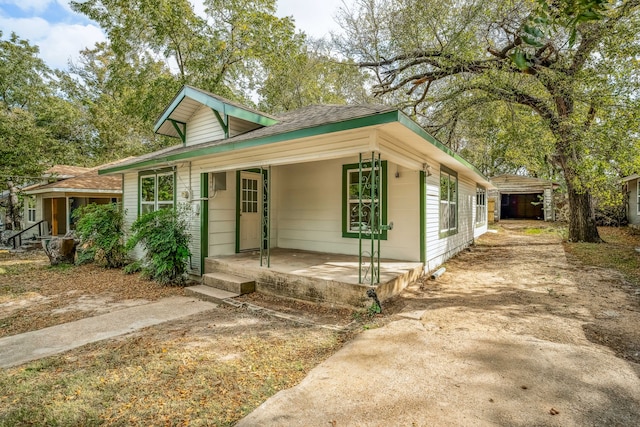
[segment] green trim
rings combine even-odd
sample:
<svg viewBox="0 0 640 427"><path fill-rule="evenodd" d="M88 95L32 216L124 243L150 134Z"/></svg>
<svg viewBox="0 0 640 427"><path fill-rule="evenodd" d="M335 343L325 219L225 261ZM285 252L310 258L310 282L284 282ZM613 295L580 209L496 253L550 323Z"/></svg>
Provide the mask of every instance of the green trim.
<svg viewBox="0 0 640 427"><path fill-rule="evenodd" d="M163 157L111 168L100 170L98 174L105 174L119 172L135 168L149 167L171 161L183 160L203 156L256 147L273 143L282 142L309 137L389 123L397 122L399 112L395 110L388 112L349 120L341 122L321 125L263 137L217 145L183 152Z"/></svg>
<svg viewBox="0 0 640 427"><path fill-rule="evenodd" d="M348 218L347 185L348 179L347 175L349 170L359 170L359 164L357 163L344 165L342 167L342 238L359 238L359 233L347 231L348 229ZM387 225L387 195L388 191L387 174L387 160L382 161L382 221L383 225ZM387 230L383 230L380 236L380 240L387 240ZM373 236L363 236L362 239L369 239ZM370 162L366 162L366 167L370 167Z"/></svg>
<svg viewBox="0 0 640 427"><path fill-rule="evenodd" d="M419 178L420 181L419 184L420 221L420 261L426 265L426 175L424 171L420 171Z"/></svg>
<svg viewBox="0 0 640 427"><path fill-rule="evenodd" d="M209 200L208 202L209 190L208 186L209 178L208 173L201 173L200 180L200 195L201 199L200 216L200 227L201 259L201 275L205 275L205 261L208 256L209 242Z"/></svg>
<svg viewBox="0 0 640 427"><path fill-rule="evenodd" d="M440 165L439 187L438 196L438 221L439 237L443 238L458 234L459 230L459 213L460 209L459 204L459 178L457 172L443 165ZM441 185L442 175L443 172L451 176L455 177L456 189L455 188L456 198L455 202L456 210L455 215L456 221L456 225L455 229L442 232L440 229L440 217L441 196L440 191L442 187Z"/></svg>
<svg viewBox="0 0 640 427"><path fill-rule="evenodd" d="M138 176L151 175L166 174L170 172L175 172L175 171L174 167L165 167L165 168L149 170L142 171L138 172Z"/></svg>
<svg viewBox="0 0 640 427"><path fill-rule="evenodd" d="M265 126L269 126L278 122L273 118L226 103L208 94L202 92L192 87L184 86L165 110L154 126L154 132L157 132L159 129L186 97L194 100L213 109L234 117Z"/></svg>
<svg viewBox="0 0 640 427"><path fill-rule="evenodd" d="M401 112L398 112L398 121L403 125L430 143L476 173L488 182L490 180L481 171L458 154L443 144L431 135L410 118Z"/></svg>
<svg viewBox="0 0 640 427"><path fill-rule="evenodd" d="M229 138L229 116L223 112L223 116L221 116L219 112L217 110L213 109L212 110L218 121L224 132L224 139Z"/></svg>
<svg viewBox="0 0 640 427"><path fill-rule="evenodd" d="M236 173L236 224L235 249L235 253L240 253L240 205L241 201L240 200L241 192L240 188L241 180L241 171L238 170Z"/></svg>
<svg viewBox="0 0 640 427"><path fill-rule="evenodd" d="M141 214L141 195L142 189L141 178L151 176L155 176L155 181L156 197L157 199L157 175L167 175L171 173L173 174L173 206L174 212L177 208L177 172L174 167L169 167L160 169L142 171L138 172L138 195L137 214L137 218L139 218ZM157 208L157 200L154 201L154 210L158 209Z"/></svg>
<svg viewBox="0 0 640 427"><path fill-rule="evenodd" d="M481 227L488 224L488 193L487 189L483 186L476 184L476 193L474 202L475 214L476 212L475 226L476 228ZM478 197L478 190L482 190L484 195L484 199L485 221L479 222L477 217Z"/></svg>
<svg viewBox="0 0 640 427"><path fill-rule="evenodd" d="M184 146L186 143L186 123L180 122L172 119L168 119L172 124L174 128L178 134ZM179 125L182 125L182 129L181 129Z"/></svg>
<svg viewBox="0 0 640 427"><path fill-rule="evenodd" d="M137 179L138 185L137 200L138 198L137 205L137 214L136 218L139 218L141 214L141 191L142 187L141 180L141 175L139 172Z"/></svg>

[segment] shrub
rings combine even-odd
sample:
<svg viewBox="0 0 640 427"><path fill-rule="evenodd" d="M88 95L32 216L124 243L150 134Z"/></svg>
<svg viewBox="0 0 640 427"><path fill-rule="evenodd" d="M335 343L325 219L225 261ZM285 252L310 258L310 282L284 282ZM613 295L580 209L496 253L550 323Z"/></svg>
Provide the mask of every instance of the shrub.
<svg viewBox="0 0 640 427"><path fill-rule="evenodd" d="M76 233L80 241L78 257L78 263L95 262L102 264L110 268L117 268L123 266L127 261L123 238L123 213L118 204L109 203L100 205L92 204L82 207L74 211L72 216L76 223Z"/></svg>
<svg viewBox="0 0 640 427"><path fill-rule="evenodd" d="M162 284L184 284L186 280L187 262L191 254L188 245L191 236L187 233L188 226L184 212L170 209L162 209L140 216L132 225L131 230L132 234L127 243L127 249L133 249L137 244L141 244L145 251L145 257L141 267L142 272L151 279Z"/></svg>

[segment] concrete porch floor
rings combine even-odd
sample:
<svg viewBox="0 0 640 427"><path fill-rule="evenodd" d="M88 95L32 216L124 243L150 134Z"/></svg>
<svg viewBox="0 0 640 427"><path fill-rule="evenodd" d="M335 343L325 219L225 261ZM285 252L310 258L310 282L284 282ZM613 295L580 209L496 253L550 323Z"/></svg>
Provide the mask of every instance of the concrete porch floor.
<svg viewBox="0 0 640 427"><path fill-rule="evenodd" d="M205 265L206 273L220 271L256 279L257 291L319 302L342 303L359 306L367 300L356 296L363 296L370 287L370 277L363 272L363 283L359 285L358 264L358 256L335 254L279 248L272 248L270 268L260 266L260 256L258 251L246 252L233 255L207 258ZM384 300L398 293L422 274L423 264L419 262L413 262L385 259L381 259L379 284L374 285L379 298ZM354 304L355 299L360 299L360 303Z"/></svg>

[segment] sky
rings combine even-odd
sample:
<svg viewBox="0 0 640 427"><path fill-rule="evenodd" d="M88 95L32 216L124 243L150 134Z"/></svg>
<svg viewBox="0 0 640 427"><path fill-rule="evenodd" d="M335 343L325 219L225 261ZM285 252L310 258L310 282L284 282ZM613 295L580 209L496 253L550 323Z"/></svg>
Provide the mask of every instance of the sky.
<svg viewBox="0 0 640 427"><path fill-rule="evenodd" d="M81 49L94 46L96 42L105 41L105 36L99 26L82 15L74 13L69 6L69 0L0 0L0 31L2 31L2 38L7 39L13 31L22 39L27 39L33 45L40 46L40 57L52 68L66 69L70 60L74 60ZM313 37L319 38L339 29L333 18L337 10L342 4L343 0L278 0L278 16L293 16L298 29Z"/></svg>

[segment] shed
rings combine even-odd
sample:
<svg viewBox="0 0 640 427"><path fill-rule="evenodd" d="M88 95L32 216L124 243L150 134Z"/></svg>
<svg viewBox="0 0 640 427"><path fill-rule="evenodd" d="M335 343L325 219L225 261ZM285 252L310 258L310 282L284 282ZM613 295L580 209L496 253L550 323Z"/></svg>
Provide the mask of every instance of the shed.
<svg viewBox="0 0 640 427"><path fill-rule="evenodd" d="M542 219L549 221L555 221L555 206L553 194L554 189L559 187L558 183L543 179L511 174L494 176L491 181L497 189L490 193L490 200L495 200L494 220L507 219Z"/></svg>

